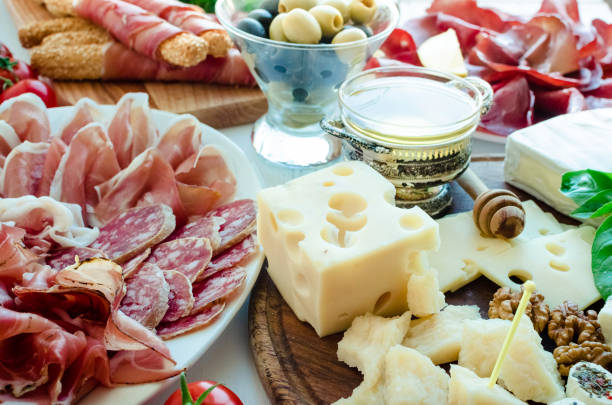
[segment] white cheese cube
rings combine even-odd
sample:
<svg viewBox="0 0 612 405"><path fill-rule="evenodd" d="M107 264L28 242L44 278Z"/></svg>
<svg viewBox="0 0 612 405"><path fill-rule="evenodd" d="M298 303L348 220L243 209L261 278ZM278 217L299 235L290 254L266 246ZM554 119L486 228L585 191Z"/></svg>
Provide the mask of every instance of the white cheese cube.
<svg viewBox="0 0 612 405"><path fill-rule="evenodd" d="M608 345L612 344L612 296L607 299L605 304L598 314L598 321L601 327L602 332L604 336L605 340Z"/></svg>
<svg viewBox="0 0 612 405"><path fill-rule="evenodd" d="M581 401L586 405L612 405L612 399L609 399L612 394L612 374L601 366L593 363L585 362L580 362L571 367L568 377L566 388L567 395Z"/></svg>
<svg viewBox="0 0 612 405"><path fill-rule="evenodd" d="M461 344L464 321L470 319L480 319L479 307L475 305L466 306L457 306L451 305L446 307L437 314L424 318L412 320L407 334L402 344L415 349L430 358L434 364L441 364L453 362L457 360Z"/></svg>
<svg viewBox="0 0 612 405"><path fill-rule="evenodd" d="M438 226L425 212L418 208L402 209L394 206L395 187L372 168L360 162L344 162L291 181L283 185L263 190L258 194L258 235L268 259L268 272L281 294L300 320L309 322L320 336L345 330L356 316L371 312L382 315L400 314L407 310L407 285L410 274L421 272L423 264L422 251L437 249L439 245Z"/></svg>
<svg viewBox="0 0 612 405"><path fill-rule="evenodd" d="M526 405L526 403L518 399L497 384L491 388L488 386L489 378L481 378L469 369L454 364L451 365L450 374L448 405Z"/></svg>
<svg viewBox="0 0 612 405"><path fill-rule="evenodd" d="M523 316L516 333L509 347L507 355L501 369L498 383L512 392L518 398L525 401L530 400L547 403L561 399L565 397L556 362L551 353L543 349L540 336L534 329L528 317ZM488 320L469 320L465 321L458 364L471 370L481 377L489 377L511 324L510 320L490 319Z"/></svg>
<svg viewBox="0 0 612 405"><path fill-rule="evenodd" d="M509 278L515 276L522 280L533 280L538 290L545 298L545 302L554 308L567 300L574 302L582 309L590 305L599 299L600 295L595 286L591 269L591 247L594 234L594 228L586 226L555 235L542 237L526 243L520 244L482 262L482 273L488 278L500 286L507 286L516 290L521 287Z"/></svg>
<svg viewBox="0 0 612 405"><path fill-rule="evenodd" d="M568 215L576 208L576 204L560 192L561 178L565 172L589 168L604 171L611 171L610 154L612 147L612 138L609 133L612 126L612 108L585 111L556 117L515 132L507 138L504 169L505 181L525 191L543 201L564 214Z"/></svg>
<svg viewBox="0 0 612 405"><path fill-rule="evenodd" d="M447 401L449 376L442 368L435 366L429 358L415 350L398 345L390 348L385 357L384 395L385 405L445 405Z"/></svg>
<svg viewBox="0 0 612 405"><path fill-rule="evenodd" d="M414 316L418 317L422 317L438 313L445 303L444 293L440 292L436 270L433 268L423 274L412 274L409 279L407 289L407 297L408 307Z"/></svg>

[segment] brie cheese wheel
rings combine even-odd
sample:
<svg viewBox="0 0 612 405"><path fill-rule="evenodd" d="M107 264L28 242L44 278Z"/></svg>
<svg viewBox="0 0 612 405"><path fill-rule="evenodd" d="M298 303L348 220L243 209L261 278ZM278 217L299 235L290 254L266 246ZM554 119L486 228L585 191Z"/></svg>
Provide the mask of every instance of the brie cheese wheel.
<svg viewBox="0 0 612 405"><path fill-rule="evenodd" d="M612 405L612 374L602 367L593 363L583 362L579 362L571 368L568 377L566 388L566 392L569 397L575 398L581 401L586 405Z"/></svg>
<svg viewBox="0 0 612 405"><path fill-rule="evenodd" d="M560 192L561 177L565 172L586 169L591 169L610 172L612 168L610 153L612 149L612 108L585 111L556 117L515 132L507 139L504 167L505 181L525 191L548 204L568 216L577 206L574 202Z"/></svg>

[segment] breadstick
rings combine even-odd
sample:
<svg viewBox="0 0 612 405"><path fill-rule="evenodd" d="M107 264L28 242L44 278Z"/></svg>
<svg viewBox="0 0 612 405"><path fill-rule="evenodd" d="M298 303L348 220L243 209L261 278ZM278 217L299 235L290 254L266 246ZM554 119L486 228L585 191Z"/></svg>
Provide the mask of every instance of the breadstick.
<svg viewBox="0 0 612 405"><path fill-rule="evenodd" d="M19 39L23 47L30 48L40 44L45 37L55 33L73 31L83 31L90 30L102 34L106 32L104 30L90 23L86 20L80 18L70 17L65 17L48 20L33 22L19 29L18 33Z"/></svg>
<svg viewBox="0 0 612 405"><path fill-rule="evenodd" d="M75 16L72 3L72 0L42 0L42 2L50 13L56 17L69 16Z"/></svg>

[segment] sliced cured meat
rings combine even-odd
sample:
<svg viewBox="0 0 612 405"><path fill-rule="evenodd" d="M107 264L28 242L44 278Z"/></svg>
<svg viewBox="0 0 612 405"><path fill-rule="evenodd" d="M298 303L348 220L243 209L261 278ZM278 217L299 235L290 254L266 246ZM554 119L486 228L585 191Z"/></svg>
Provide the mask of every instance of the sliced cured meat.
<svg viewBox="0 0 612 405"><path fill-rule="evenodd" d="M0 120L6 121L14 130L21 141L40 142L47 142L50 138L50 124L46 107L39 97L31 93L26 93L8 100L0 105Z"/></svg>
<svg viewBox="0 0 612 405"><path fill-rule="evenodd" d="M91 123L82 128L76 133L62 158L50 188L50 196L60 201L77 204L81 207L84 218L92 212L98 201L98 197L95 187L100 184L105 182L117 174L120 170L119 166L115 157L115 152L104 128L98 123Z"/></svg>
<svg viewBox="0 0 612 405"><path fill-rule="evenodd" d="M107 223L110 219L130 208L140 206L144 206L156 204L165 204L171 208L176 218L176 222L180 223L184 221L184 212L177 188L173 170L155 149L148 149L131 162L129 166L124 169L111 179L95 188L101 198L95 210L98 220L103 224Z"/></svg>
<svg viewBox="0 0 612 405"><path fill-rule="evenodd" d="M47 153L49 149L50 144L45 142L33 143L26 141L17 146L10 152L5 161L0 183L3 196L11 198L37 194L40 182L43 175L43 170Z"/></svg>
<svg viewBox="0 0 612 405"><path fill-rule="evenodd" d="M183 115L178 117L171 123L166 131L160 138L155 148L159 151L160 155L168 162L173 169L175 169L190 156L197 153L202 142L201 126L199 122L196 118L190 115Z"/></svg>
<svg viewBox="0 0 612 405"><path fill-rule="evenodd" d="M184 205L188 207L192 207L194 212L188 212L188 215L203 215L215 206L223 203L229 200L235 192L236 188L236 180L233 174L219 150L213 146L208 145L203 148L183 162L175 171L177 181L183 184L211 189L218 194L210 193L210 198L207 200L199 199L195 201L184 200ZM185 197L184 193L181 197Z"/></svg>
<svg viewBox="0 0 612 405"><path fill-rule="evenodd" d="M192 283L203 272L210 261L212 256L212 249L209 240L205 238L181 238L162 243L155 247L146 262L155 264L164 270L174 270L183 273Z"/></svg>
<svg viewBox="0 0 612 405"><path fill-rule="evenodd" d="M477 25L497 32L504 32L511 26L520 22L519 18L510 15L497 10L479 7L476 0L434 0L427 12L432 13L441 12L461 19L471 24Z"/></svg>
<svg viewBox="0 0 612 405"><path fill-rule="evenodd" d="M221 226L225 221L222 217L208 216L202 217L194 221L189 223L178 229L168 238L170 240L182 238L189 238L193 237L200 238L207 238L209 241L213 250L218 249L221 239L219 232Z"/></svg>
<svg viewBox="0 0 612 405"><path fill-rule="evenodd" d="M546 115L555 115L571 113L581 111L586 108L585 98L581 92L575 88L569 88L565 89L548 91L539 91L535 92L535 102L534 106L535 110Z"/></svg>
<svg viewBox="0 0 612 405"><path fill-rule="evenodd" d="M39 260L38 256L22 246L21 242L26 233L22 229L9 226L5 224L0 224L0 277L8 280L19 281L22 279L22 275L27 272L31 264Z"/></svg>
<svg viewBox="0 0 612 405"><path fill-rule="evenodd" d="M45 196L49 195L53 179L59 167L61 160L67 149L66 144L59 138L53 138L50 145L43 164L42 175L38 186L38 190L35 196Z"/></svg>
<svg viewBox="0 0 612 405"><path fill-rule="evenodd" d="M64 247L86 247L98 237L99 230L85 227L81 215L79 206L60 202L48 197L23 196L18 198L8 198L0 199L0 222L14 222L16 226L25 230L27 237L52 244Z"/></svg>
<svg viewBox="0 0 612 405"><path fill-rule="evenodd" d="M220 272L200 282L193 284L192 290L194 298L194 305L191 313L194 314L204 310L210 304L228 296L238 289L243 283L246 277L246 272L244 268L240 267L234 267Z"/></svg>
<svg viewBox="0 0 612 405"><path fill-rule="evenodd" d="M185 183L177 182L177 187L181 201L186 216L191 217L200 216L205 214L221 199L221 194L213 189L205 186L190 185Z"/></svg>
<svg viewBox="0 0 612 405"><path fill-rule="evenodd" d="M202 274L198 277L197 281L201 281L223 270L229 269L236 266L245 264L257 251L257 244L255 235L252 234L241 242L236 244L221 254L220 254L213 258Z"/></svg>
<svg viewBox="0 0 612 405"><path fill-rule="evenodd" d="M0 166L4 166L3 162L10 152L14 148L21 142L14 130L9 124L4 121L0 121L0 157L2 160L2 164Z"/></svg>
<svg viewBox="0 0 612 405"><path fill-rule="evenodd" d="M125 314L148 328L155 328L163 318L169 307L168 301L169 299L170 288L164 277L164 274L158 266L149 263L145 263L126 280L126 294L121 303L120 310Z"/></svg>
<svg viewBox="0 0 612 405"><path fill-rule="evenodd" d="M142 263L148 258L151 252L151 248L147 248L146 250L130 259L122 265L123 273L124 278L128 278L133 272L137 270Z"/></svg>
<svg viewBox="0 0 612 405"><path fill-rule="evenodd" d="M122 351L116 354L110 359L111 377L113 383L118 384L139 384L160 381L175 376L182 371L174 368L174 363L155 352L148 350L139 350L137 351Z"/></svg>
<svg viewBox="0 0 612 405"><path fill-rule="evenodd" d="M47 265L56 270L61 270L76 263L76 256L81 261L95 257L100 258L107 258L105 254L101 250L85 247L76 248L75 246L71 248L66 248L53 251L45 259Z"/></svg>
<svg viewBox="0 0 612 405"><path fill-rule="evenodd" d="M171 234L175 226L175 218L170 208L164 205L159 204L145 207L132 208L118 215L101 228L98 238L92 243L90 247L101 250L112 260L118 263L122 263L143 252L148 248L157 244Z"/></svg>
<svg viewBox="0 0 612 405"><path fill-rule="evenodd" d="M21 286L36 289L46 289L52 286L55 282L55 278L58 272L58 271L47 265L43 265L38 263L34 263L29 267L27 272L23 273L21 283L18 284Z"/></svg>
<svg viewBox="0 0 612 405"><path fill-rule="evenodd" d="M161 322L171 322L188 315L192 310L194 303L194 298L192 292L192 287L191 282L184 274L177 271L169 271L167 270L163 272L167 283L170 287L170 291L168 301L168 308Z"/></svg>
<svg viewBox="0 0 612 405"><path fill-rule="evenodd" d="M15 305L14 301L10 293L11 288L8 286L9 285L1 280L0 281L0 307L4 307L6 308L13 309Z"/></svg>
<svg viewBox="0 0 612 405"><path fill-rule="evenodd" d="M219 235L221 240L218 248L213 253L214 257L245 238L255 230L256 218L256 209L254 201L249 199L238 200L217 208L207 214L212 217L219 217L225 221L220 225Z"/></svg>
<svg viewBox="0 0 612 405"><path fill-rule="evenodd" d="M529 87L527 80L523 77L518 76L514 79L501 83L494 87L493 105L487 114L483 116L481 124L482 127L494 133L507 135L516 130L527 126L533 124L533 110L535 97Z"/></svg>
<svg viewBox="0 0 612 405"><path fill-rule="evenodd" d="M189 315L173 322L163 323L157 327L157 335L166 340L209 325L217 316L219 316L225 307L224 301L219 303L215 303L203 309L202 311L195 314Z"/></svg>
<svg viewBox="0 0 612 405"><path fill-rule="evenodd" d="M150 112L147 93L129 93L122 97L117 104L117 110L108 127L108 133L115 150L118 162L121 168L127 167L132 161L137 156L148 148L154 145L157 138L157 131L150 119Z"/></svg>
<svg viewBox="0 0 612 405"><path fill-rule="evenodd" d="M68 146L72 140L72 139L81 128L93 122L100 120L100 114L95 103L91 100L87 98L82 98L74 105L74 115L67 121L58 137Z"/></svg>

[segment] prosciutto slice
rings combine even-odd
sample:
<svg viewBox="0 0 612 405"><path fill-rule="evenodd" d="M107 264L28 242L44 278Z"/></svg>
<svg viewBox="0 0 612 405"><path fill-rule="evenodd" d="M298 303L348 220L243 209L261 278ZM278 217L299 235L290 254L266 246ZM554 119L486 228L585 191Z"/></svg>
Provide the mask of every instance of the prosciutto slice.
<svg viewBox="0 0 612 405"><path fill-rule="evenodd" d="M535 97L529 87L527 80L523 77L519 76L511 80L497 84L494 88L493 104L489 112L482 118L481 127L495 133L507 135L516 130L532 124L533 122L533 112Z"/></svg>
<svg viewBox="0 0 612 405"><path fill-rule="evenodd" d="M52 268L58 271L75 264L77 262L76 258L78 257L78 262L92 258L107 258L105 254L101 250L85 247L81 247L79 248L68 248L58 249L52 252L45 258L45 262Z"/></svg>
<svg viewBox="0 0 612 405"><path fill-rule="evenodd" d="M14 130L9 124L4 121L0 121L0 167L4 167L4 161L13 148L17 147L17 145L21 142Z"/></svg>
<svg viewBox="0 0 612 405"><path fill-rule="evenodd" d="M21 141L40 142L47 142L50 138L50 124L46 107L39 97L31 93L25 93L17 97L9 99L0 105L0 120L6 121L6 123L12 127Z"/></svg>
<svg viewBox="0 0 612 405"><path fill-rule="evenodd" d="M38 261L38 256L23 247L22 240L26 233L21 229L9 226L4 224L0 224L0 277L9 280L20 281L24 273L27 272L30 265Z"/></svg>
<svg viewBox="0 0 612 405"><path fill-rule="evenodd" d="M128 93L120 99L117 106L117 110L108 127L108 133L116 154L117 160L121 168L127 167L134 158L148 148L155 144L157 137L157 131L151 122L149 104L148 94L144 93Z"/></svg>
<svg viewBox="0 0 612 405"><path fill-rule="evenodd" d="M60 201L79 205L84 216L92 212L98 201L98 196L95 189L96 186L110 179L120 171L113 147L103 127L97 123L91 123L80 129L73 138L66 152L62 157L50 188L50 196Z"/></svg>
<svg viewBox="0 0 612 405"><path fill-rule="evenodd" d="M97 108L97 105L91 100L87 98L82 98L74 106L74 114L66 123L63 127L63 131L58 135L64 143L68 145L79 130L88 124L100 120L100 113Z"/></svg>
<svg viewBox="0 0 612 405"><path fill-rule="evenodd" d="M95 209L96 216L101 223L105 223L118 214L132 207L160 204L164 204L172 208L178 223L184 222L185 216L184 211L174 177L174 172L171 167L155 149L148 149L133 160L128 167L124 169L108 181L96 187L100 200Z"/></svg>
<svg viewBox="0 0 612 405"><path fill-rule="evenodd" d="M158 59L157 51L161 43L185 31L152 14L137 6L120 0L76 0L73 5L76 14L91 21L107 30L123 44L141 54L153 59Z"/></svg>
<svg viewBox="0 0 612 405"><path fill-rule="evenodd" d="M38 196L46 196L50 194L51 189L51 185L60 165L62 158L68 149L65 143L59 138L53 138L49 146L42 169L42 175L38 185L38 189L35 195Z"/></svg>
<svg viewBox="0 0 612 405"><path fill-rule="evenodd" d="M190 157L196 154L200 148L202 141L201 125L197 119L190 115L182 115L173 120L166 131L160 138L155 147L163 158L167 161L174 170L182 163Z"/></svg>
<svg viewBox="0 0 612 405"><path fill-rule="evenodd" d="M50 144L45 142L33 143L26 141L17 146L10 152L5 161L4 168L0 182L0 187L4 196L12 198L28 195L38 195L39 187L43 176L46 157L49 150Z"/></svg>

